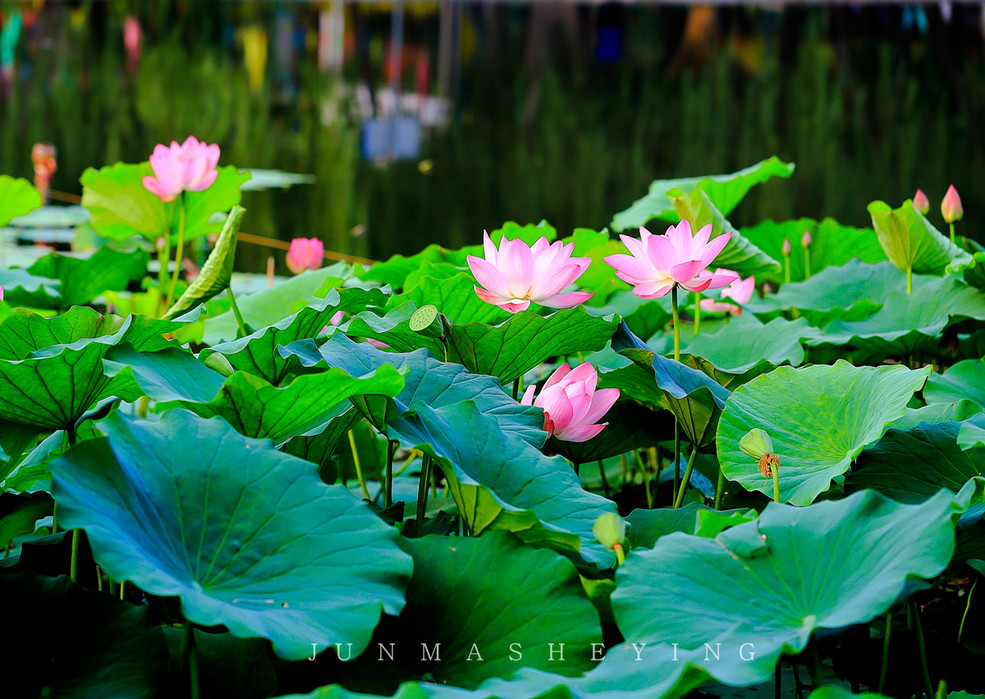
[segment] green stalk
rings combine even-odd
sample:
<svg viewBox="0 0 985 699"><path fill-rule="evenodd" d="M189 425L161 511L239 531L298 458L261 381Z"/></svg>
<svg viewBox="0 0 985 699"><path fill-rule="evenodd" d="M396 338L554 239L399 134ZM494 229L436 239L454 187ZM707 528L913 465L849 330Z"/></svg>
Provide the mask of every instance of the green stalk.
<svg viewBox="0 0 985 699"><path fill-rule="evenodd" d="M808 648L810 664L810 670L812 686L812 692L825 685L824 684L823 675L823 668L818 651L817 646L816 636L812 634L808 644Z"/></svg>
<svg viewBox="0 0 985 699"><path fill-rule="evenodd" d="M680 362L680 328L678 304L677 284L674 285L671 292L672 298L672 317L674 336L674 360Z"/></svg>
<svg viewBox="0 0 985 699"><path fill-rule="evenodd" d="M164 241L164 247L158 249L158 259L160 267L158 277L159 290L161 295L158 303L165 301L165 290L167 283L168 266L170 261L170 228L163 237ZM166 305L159 311L163 314L170 307Z"/></svg>
<svg viewBox="0 0 985 699"><path fill-rule="evenodd" d="M698 446L696 443L692 445L692 451L685 474L673 505L673 509L679 509L683 502L689 482L695 463L698 450Z"/></svg>
<svg viewBox="0 0 985 699"><path fill-rule="evenodd" d="M417 502L417 531L419 535L425 518L428 496L428 484L431 474L431 457L425 453L422 457L422 463Z"/></svg>
<svg viewBox="0 0 985 699"><path fill-rule="evenodd" d="M387 449L386 476L386 488L384 492L384 509L393 505L393 461L394 449L396 444L396 440L388 440Z"/></svg>
<svg viewBox="0 0 985 699"><path fill-rule="evenodd" d="M190 693L191 699L199 699L200 695L197 651L194 636L194 626L189 620L185 619L184 624L184 633L182 638L180 649L181 656L188 670Z"/></svg>
<svg viewBox="0 0 985 699"><path fill-rule="evenodd" d="M882 659L879 678L878 691L882 695L884 688L887 675L892 623L892 612L886 614L886 622L882 655Z"/></svg>
<svg viewBox="0 0 985 699"><path fill-rule="evenodd" d="M950 230L950 240L952 244L956 243L954 222L950 222L949 224Z"/></svg>
<svg viewBox="0 0 985 699"><path fill-rule="evenodd" d="M72 538L70 564L70 581L75 582L77 578L78 558L79 548L80 530L77 528L72 530Z"/></svg>
<svg viewBox="0 0 985 699"><path fill-rule="evenodd" d="M784 280L788 285L791 281L791 257L790 253L783 253L784 261Z"/></svg>
<svg viewBox="0 0 985 699"><path fill-rule="evenodd" d="M805 281L810 278L811 274L811 266L810 247L804 247L804 254L805 276Z"/></svg>
<svg viewBox="0 0 985 699"><path fill-rule="evenodd" d="M679 422L675 413L674 432L674 445L673 484L672 493L676 493L679 486L680 474L679 465L681 445L680 428Z"/></svg>
<svg viewBox="0 0 985 699"><path fill-rule="evenodd" d="M967 598L966 605L959 627L957 638L958 643L960 643L965 623L970 607L971 598L977 585L977 578L973 584Z"/></svg>
<svg viewBox="0 0 985 699"><path fill-rule="evenodd" d="M239 329L240 337L245 337L251 334L240 311L233 292L231 285L227 289L227 294L231 303L231 307Z"/></svg>
<svg viewBox="0 0 985 699"><path fill-rule="evenodd" d="M906 271L906 288L907 294L912 294L912 268L909 266L907 266Z"/></svg>
<svg viewBox="0 0 985 699"><path fill-rule="evenodd" d="M722 496L722 492L724 485L724 475L722 470L720 468L716 484L715 498L714 509L719 510L721 505Z"/></svg>
<svg viewBox="0 0 985 699"><path fill-rule="evenodd" d="M372 500L367 486L363 476L353 431L349 429L348 433L348 437L353 458L355 468L358 480L366 500Z"/></svg>
<svg viewBox="0 0 985 699"><path fill-rule="evenodd" d="M927 693L928 699L934 696L934 689L930 677L923 631L919 612L916 603L911 603L912 609L912 616L916 630L919 653L921 665L921 670Z"/></svg>
<svg viewBox="0 0 985 699"><path fill-rule="evenodd" d="M778 503L782 502L780 500L779 481L778 472L779 467L774 464L771 469L772 473L773 482L774 498L774 502Z"/></svg>
<svg viewBox="0 0 985 699"><path fill-rule="evenodd" d="M183 190L178 200L180 209L179 215L178 236L175 259L176 265L166 298L165 309L169 309L171 307L175 294L180 273L183 253L186 211L186 204L185 193Z"/></svg>
<svg viewBox="0 0 985 699"><path fill-rule="evenodd" d="M695 292L695 303L694 326L693 331L695 336L700 333L701 307L700 303L701 299L701 292Z"/></svg>

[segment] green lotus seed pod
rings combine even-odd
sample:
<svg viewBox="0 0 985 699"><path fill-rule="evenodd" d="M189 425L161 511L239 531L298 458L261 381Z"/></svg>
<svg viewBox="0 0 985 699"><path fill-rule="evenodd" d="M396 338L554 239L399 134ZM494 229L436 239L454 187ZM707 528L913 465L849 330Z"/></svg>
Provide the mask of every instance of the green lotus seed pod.
<svg viewBox="0 0 985 699"><path fill-rule="evenodd" d="M626 524L624 520L615 513L608 512L599 516L594 523L592 531L597 540L605 546L611 551L618 545L621 546L625 538Z"/></svg>
<svg viewBox="0 0 985 699"><path fill-rule="evenodd" d="M418 309L411 317L408 323L409 328L413 331L432 338L440 337L443 332L442 320L436 307L431 304L427 304Z"/></svg>
<svg viewBox="0 0 985 699"><path fill-rule="evenodd" d="M739 446L740 450L746 455L754 459L759 460L768 453L773 453L773 446L770 436L763 430L759 428L754 428L747 433L740 439Z"/></svg>

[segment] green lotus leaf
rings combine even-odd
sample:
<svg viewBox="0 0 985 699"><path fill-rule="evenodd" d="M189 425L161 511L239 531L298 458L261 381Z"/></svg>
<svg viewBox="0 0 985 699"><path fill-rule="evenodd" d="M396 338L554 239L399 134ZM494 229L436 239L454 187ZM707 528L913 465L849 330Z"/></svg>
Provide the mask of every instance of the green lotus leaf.
<svg viewBox="0 0 985 699"><path fill-rule="evenodd" d="M15 178L5 175L0 175L0 227L6 226L13 218L26 214L42 206L43 202L41 195L27 179Z"/></svg>
<svg viewBox="0 0 985 699"><path fill-rule="evenodd" d="M583 490L574 472L562 457L545 457L540 450L546 438L542 409L521 405L504 393L497 378L467 373L462 366L436 361L423 350L405 354L380 351L364 343L356 343L341 334L335 334L319 348L310 341L298 342L280 351L296 353L307 365L327 364L357 374L377 369L388 363L407 368L404 388L394 400L400 416L388 422L389 438L399 440L404 448L415 448L437 457L459 509L474 534L489 529L508 529L529 543L576 552L588 562L611 566L615 557L598 544L591 532L594 521L602 512L615 511L614 503Z"/></svg>
<svg viewBox="0 0 985 699"><path fill-rule="evenodd" d="M237 295L237 302L245 322L251 327L260 329L280 321L325 296L330 288L341 287L344 281L352 277L352 266L340 262L329 266L305 272L278 284L271 289L244 296ZM228 311L205 319L204 342L210 345L237 339L239 328L233 313Z"/></svg>
<svg viewBox="0 0 985 699"><path fill-rule="evenodd" d="M780 460L779 479L781 500L796 505L808 505L830 486L831 481L845 472L864 447L878 440L890 422L905 415L907 404L915 392L921 388L930 372L930 367L912 371L903 366L855 367L841 359L832 366L818 365L798 369L782 367L740 386L731 394L718 425L717 443L720 466L726 478L737 482L748 490L772 494L773 480L762 476L755 461L740 451L739 440L754 427L765 430L773 441L774 451Z"/></svg>
<svg viewBox="0 0 985 699"><path fill-rule="evenodd" d="M940 353L940 336L946 327L963 318L985 319L985 292L966 285L953 277L938 278L924 278L910 295L897 290L889 293L882 308L866 320L852 321L836 320L825 327L823 333L807 340L807 344L813 346L829 345L854 347L874 361L884 357L911 354L915 352Z"/></svg>
<svg viewBox="0 0 985 699"><path fill-rule="evenodd" d="M985 448L973 448L964 452L956 443L961 424L956 422L945 422L936 424L924 424L908 430L889 429L879 442L864 449L851 473L845 479L846 492L871 488L899 502L908 503L919 503L936 494L943 487L956 494L972 478L985 475Z"/></svg>
<svg viewBox="0 0 985 699"><path fill-rule="evenodd" d="M73 697L93 699L100 697L126 697L130 699L152 699L158 697L167 654L161 628L153 624L147 606L140 607L116 600L113 596L86 590L70 581L67 576L47 577L27 572L2 572L0 576L0 592L7 600L17 600L4 614L9 624L16 624L18 642L8 644L4 654L9 666L4 679L4 692L12 697Z"/></svg>
<svg viewBox="0 0 985 699"><path fill-rule="evenodd" d="M164 318L174 318L205 302L226 290L231 281L234 263L238 231L245 209L237 205L232 207L214 246L199 274L188 286L182 294L167 311Z"/></svg>
<svg viewBox="0 0 985 699"><path fill-rule="evenodd" d="M204 349L199 358L204 360L214 353L222 354L229 362L233 370L244 371L263 378L277 386L290 374L295 363L276 352L277 347L307 338L315 338L328 325L335 314L340 312L355 313L370 307L382 306L386 300L386 294L379 289L346 288L342 289L331 289L325 298L316 300L296 313L243 338Z"/></svg>
<svg viewBox="0 0 985 699"><path fill-rule="evenodd" d="M925 399L928 404L948 403L963 400L973 401L981 410L985 410L985 359L959 361L941 374L933 373L929 378L923 394Z"/></svg>
<svg viewBox="0 0 985 699"><path fill-rule="evenodd" d="M355 655L365 648L382 612L397 614L404 605L403 589L412 569L412 560L397 547L397 534L343 487L321 484L313 465L274 450L269 442L243 437L221 420L203 420L187 412L175 409L156 422L127 419L117 412L99 424L106 437L81 443L53 463L53 492L65 527L85 529L98 565L116 581L128 580L152 595L180 597L184 617L203 626L225 625L234 636L269 638L279 656L296 661L310 656L313 642L324 646L342 639L353 642ZM180 448L175 449L174 435L181 435Z"/></svg>
<svg viewBox="0 0 985 699"><path fill-rule="evenodd" d="M53 515L53 500L46 492L23 494L4 492L0 494L0 549L6 549L14 538L34 533L38 520Z"/></svg>
<svg viewBox="0 0 985 699"><path fill-rule="evenodd" d="M751 521L755 518L756 514L754 510L739 509L720 511L692 501L677 509L636 509L628 515L627 520L630 524L629 539L633 548L652 548L660 537L675 532L681 532L707 538L713 538L726 528Z"/></svg>
<svg viewBox="0 0 985 699"><path fill-rule="evenodd" d="M675 224L677 220L673 203L667 193L675 188L686 194L699 190L703 191L725 217L734 209L752 187L774 177L789 178L794 170L793 163L784 163L775 156L734 173L654 181L650 186L648 194L614 217L611 224L612 230L619 231L646 225L653 217Z"/></svg>
<svg viewBox="0 0 985 699"><path fill-rule="evenodd" d="M730 392L703 373L655 353L621 324L613 336L612 347L632 361L631 365L600 374L598 386L619 388L624 398L632 398L652 405L666 408L674 413L689 441L703 447L713 442L718 421Z"/></svg>
<svg viewBox="0 0 985 699"><path fill-rule="evenodd" d="M139 353L128 347L119 347L106 360L107 373L114 376L130 375L143 392L156 401L156 410L165 410L178 404L205 418L220 416L247 437L270 438L277 444L322 425L333 417L335 408L350 397L364 393L395 396L403 389L403 377L392 365L384 365L357 378L337 369L299 376L285 386L277 387L262 378L240 371L226 378L207 367L187 352L175 349L152 353Z"/></svg>
<svg viewBox="0 0 985 699"><path fill-rule="evenodd" d="M677 189L670 192L676 210L682 221L687 219L694 234L707 225L712 225L711 239L715 238L731 231L731 238L723 250L715 259L713 265L737 272L742 277L759 276L780 271L780 263L761 250L748 240L734 227L714 205L704 191L698 190L690 194L677 195Z"/></svg>
<svg viewBox="0 0 985 699"><path fill-rule="evenodd" d="M970 257L938 231L913 205L912 200L906 200L897 210L880 201L869 203L868 209L878 238L889 260L900 269L921 273L938 274L943 272L947 266L957 259Z"/></svg>
<svg viewBox="0 0 985 699"><path fill-rule="evenodd" d="M27 268L27 272L36 277L59 280L58 294L42 304L34 304L40 308L67 309L72 306L87 304L105 291L125 289L130 282L140 280L147 273L148 254L139 249L124 251L105 245L90 253L70 253L52 252L40 258Z"/></svg>
<svg viewBox="0 0 985 699"><path fill-rule="evenodd" d="M805 257L801 239L806 231L811 234L810 261L812 274L816 274L831 266L842 266L857 258L865 263L874 264L887 260L886 256L873 229L845 226L830 218L819 221L807 218L779 221L767 220L753 226L745 226L741 230L743 236L776 260L783 261L782 249L784 240L789 240L792 248L790 257L791 279L796 282L806 281ZM756 278L758 281L784 282L784 275L782 271Z"/></svg>
<svg viewBox="0 0 985 699"><path fill-rule="evenodd" d="M508 312L479 298L475 291L476 282L470 273L464 272L447 278L422 277L414 287L392 297L388 305L389 308L396 308L409 301L414 302L416 309L427 304L435 305L442 314L452 323L477 322L481 323L501 321L511 317Z"/></svg>
<svg viewBox="0 0 985 699"><path fill-rule="evenodd" d="M399 618L384 621L373 640L383 645L385 662L380 663L378 650L348 663L338 663L324 673L354 690L390 695L402 681L428 678L437 683L472 688L489 678L510 676L520 667L545 669L561 675L575 676L592 667L592 643L601 647L602 636L598 617L571 562L554 552L530 549L508 532L491 532L481 537L468 539L433 536L403 540L400 546L414 557L414 574L406 590L407 604ZM394 660L389 662L387 650L393 648ZM546 651L554 643L554 660ZM563 660L558 656L563 642Z"/></svg>
<svg viewBox="0 0 985 699"><path fill-rule="evenodd" d="M744 313L714 333L702 333L692 337L681 350L702 358L721 370L738 375L763 366L764 361L773 367L783 364L798 366L805 361L805 352L801 342L820 334L802 318L791 321L781 318L775 318L765 325L749 313Z"/></svg>
<svg viewBox="0 0 985 699"><path fill-rule="evenodd" d="M627 642L646 643L653 663L676 656L681 664L701 665L715 680L740 687L770 680L781 654L801 653L816 628L836 629L870 621L894 604L911 578L933 578L947 567L954 549L953 496L943 492L921 505L900 505L870 490L836 501L823 502L802 508L770 503L757 520L730 528L712 540L676 532L659 538L652 549L635 551L618 570L612 604L617 624Z"/></svg>
<svg viewBox="0 0 985 699"><path fill-rule="evenodd" d="M33 275L25 269L16 268L0 269L0 284L4 289L5 302L12 306L27 306L35 308L49 308L60 296L61 282L57 279L46 278Z"/></svg>
<svg viewBox="0 0 985 699"><path fill-rule="evenodd" d="M965 450L970 450L981 446L985 446L985 416L978 415L962 423L958 433L957 442L960 447Z"/></svg>
<svg viewBox="0 0 985 699"><path fill-rule="evenodd" d="M436 244L431 244L418 253L408 257L399 254L391 256L388 260L377 263L369 267L356 272L356 276L360 279L388 285L394 289L403 289L405 280L409 274L420 268L423 261L438 262L444 262L449 251Z"/></svg>
<svg viewBox="0 0 985 699"><path fill-rule="evenodd" d="M101 236L115 240L123 240L137 234L153 241L167 234L177 237L180 199L166 204L142 185L142 177L152 175L153 171L149 162L137 164L119 163L98 169L88 168L79 179L83 186L82 204L91 214L90 223ZM185 192L183 196L186 206L184 236L187 241L218 230L218 226L210 221L214 213L228 211L240 202L241 196L240 186L249 179L249 173L242 173L234 166L219 167L219 174L212 186L201 192Z"/></svg>
<svg viewBox="0 0 985 699"><path fill-rule="evenodd" d="M889 424L890 428L907 431L914 428L923 423L962 422L982 412L982 407L969 400L963 399L952 403L939 403L923 406L919 408L908 408L905 415ZM927 384L931 381L936 374L931 374ZM926 395L927 385L924 386L924 395Z"/></svg>

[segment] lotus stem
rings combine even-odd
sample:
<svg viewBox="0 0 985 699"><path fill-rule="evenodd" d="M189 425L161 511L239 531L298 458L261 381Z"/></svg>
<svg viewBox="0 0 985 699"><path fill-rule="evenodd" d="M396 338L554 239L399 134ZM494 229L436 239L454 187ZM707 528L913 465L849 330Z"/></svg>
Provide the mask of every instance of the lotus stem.
<svg viewBox="0 0 985 699"><path fill-rule="evenodd" d="M784 282L788 284L791 282L791 257L790 252L785 251L783 252L784 262Z"/></svg>
<svg viewBox="0 0 985 699"><path fill-rule="evenodd" d="M393 461L394 449L396 444L396 440L388 440L387 447L387 455L385 483L386 487L384 493L384 509L393 505Z"/></svg>
<svg viewBox="0 0 985 699"><path fill-rule="evenodd" d="M878 687L878 692L882 695L884 688L887 675L889 654L892 623L892 612L887 612L886 617L882 657Z"/></svg>
<svg viewBox="0 0 985 699"><path fill-rule="evenodd" d="M695 442L692 446L692 450L684 477L681 482L680 487L673 505L673 509L679 509L682 505L693 469L695 464L698 451L698 446Z"/></svg>
<svg viewBox="0 0 985 699"><path fill-rule="evenodd" d="M719 510L721 506L721 502L723 493L722 493L724 486L724 474L720 467L716 485L714 509Z"/></svg>
<svg viewBox="0 0 985 699"><path fill-rule="evenodd" d="M771 468L773 481L773 496L774 502L779 504L781 502L780 498L779 479L778 473L779 467L778 463L774 463Z"/></svg>
<svg viewBox="0 0 985 699"><path fill-rule="evenodd" d="M680 474L679 468L680 452L681 448L680 427L679 421L675 413L674 432L674 443L673 486L672 492L676 494L679 486Z"/></svg>
<svg viewBox="0 0 985 699"><path fill-rule="evenodd" d="M950 232L950 240L952 244L956 244L956 242L954 222L950 222L949 224Z"/></svg>
<svg viewBox="0 0 985 699"><path fill-rule="evenodd" d="M422 526L425 519L428 496L428 482L430 478L432 467L432 457L425 453L422 457L422 461L417 502L417 534L420 535Z"/></svg>
<svg viewBox="0 0 985 699"><path fill-rule="evenodd" d="M810 670L812 686L812 692L825 685L824 684L823 675L823 668L817 647L816 635L812 634L808 643L808 649L810 666Z"/></svg>
<svg viewBox="0 0 985 699"><path fill-rule="evenodd" d="M188 670L190 693L191 699L199 699L200 695L197 651L194 636L194 626L189 620L185 619L184 626L184 632L181 644L181 656Z"/></svg>
<svg viewBox="0 0 985 699"><path fill-rule="evenodd" d="M614 545L613 549L616 554L617 558L617 565L622 565L625 561L625 554L621 542Z"/></svg>
<svg viewBox="0 0 985 699"><path fill-rule="evenodd" d="M674 338L674 360L680 362L680 325L679 318L677 284L675 283L671 290L672 302L672 318Z"/></svg>
<svg viewBox="0 0 985 699"><path fill-rule="evenodd" d="M934 696L934 689L930 677L923 631L919 610L915 602L911 602L912 614L916 631L919 654L921 665L921 671L927 692L928 699Z"/></svg>
<svg viewBox="0 0 985 699"><path fill-rule="evenodd" d="M175 257L175 269L172 276L168 292L166 297L165 310L170 308L174 298L181 269L183 253L186 212L186 203L185 192L180 193L179 202L179 213L178 236Z"/></svg>
<svg viewBox="0 0 985 699"><path fill-rule="evenodd" d="M80 530L77 528L72 530L72 538L70 564L70 581L75 582L77 578L78 561L78 557L80 542Z"/></svg>
<svg viewBox="0 0 985 699"><path fill-rule="evenodd" d="M598 462L600 477L603 488L604 495L608 498L610 494L609 483L608 485L607 476L605 470L604 461L600 458Z"/></svg>
<svg viewBox="0 0 985 699"><path fill-rule="evenodd" d="M805 245L804 252L805 280L809 279L811 275L811 262L810 247Z"/></svg>
<svg viewBox="0 0 985 699"><path fill-rule="evenodd" d="M125 581L121 581L119 589L119 599L124 602L125 594L125 585L126 581L124 580Z"/></svg>
<svg viewBox="0 0 985 699"><path fill-rule="evenodd" d="M53 502L52 523L52 529L51 533L53 534L57 533L58 528L57 517L57 501Z"/></svg>
<svg viewBox="0 0 985 699"><path fill-rule="evenodd" d="M906 290L907 294L912 294L912 268L909 266L907 266L906 271Z"/></svg>
<svg viewBox="0 0 985 699"><path fill-rule="evenodd" d="M250 332L241 313L235 298L231 285L226 289L231 305L231 309L237 322L239 330L239 337L244 337L249 336Z"/></svg>
<svg viewBox="0 0 985 699"><path fill-rule="evenodd" d="M366 500L372 500L369 491L362 473L360 462L354 436L353 430L348 430L348 438L353 458L354 466L360 486Z"/></svg>
<svg viewBox="0 0 985 699"><path fill-rule="evenodd" d="M966 605L959 627L957 638L958 643L960 643L965 623L970 607L971 598L977 585L977 578L973 584L966 601Z"/></svg>
<svg viewBox="0 0 985 699"><path fill-rule="evenodd" d="M695 336L700 333L701 307L700 303L701 299L701 292L695 292L695 305L694 326L693 331Z"/></svg>
<svg viewBox="0 0 985 699"><path fill-rule="evenodd" d="M647 509L653 509L653 498L650 491L648 474L646 469L640 452L636 452L636 457L637 465L641 474L647 505Z"/></svg>

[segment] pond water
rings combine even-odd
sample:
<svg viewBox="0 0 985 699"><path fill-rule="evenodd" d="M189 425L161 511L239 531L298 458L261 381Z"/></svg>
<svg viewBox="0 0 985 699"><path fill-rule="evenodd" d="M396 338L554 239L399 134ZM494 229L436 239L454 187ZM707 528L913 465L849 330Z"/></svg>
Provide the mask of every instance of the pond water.
<svg viewBox="0 0 985 699"><path fill-rule="evenodd" d="M967 212L960 231L974 237L985 221L985 113L981 5L715 7L597 4L408 3L396 32L389 5L328 3L222 2L172 3L76 2L2 5L4 36L0 54L4 77L0 93L0 172L31 178L31 144L44 140L58 147L58 169L51 180L55 192L79 195L78 176L89 166L145 160L156 143L193 135L222 146L222 162L315 175L315 183L245 194L246 232L283 239L317 235L333 250L378 259L436 242L451 246L473 243L505 221L549 221L565 233L576 227L602 228L659 178L733 171L775 154L798 165L793 180L770 182L753 193L731 217L737 226L771 218L834 216L846 224L867 225L866 203L879 198L895 205L921 187L932 199L932 221L947 185L957 186ZM406 128L394 144L408 157L381 160L365 157L387 123L378 119L399 113ZM260 270L269 250L244 244L240 268Z"/></svg>

